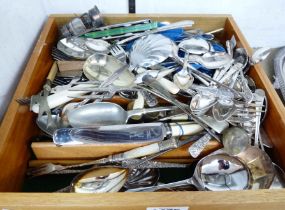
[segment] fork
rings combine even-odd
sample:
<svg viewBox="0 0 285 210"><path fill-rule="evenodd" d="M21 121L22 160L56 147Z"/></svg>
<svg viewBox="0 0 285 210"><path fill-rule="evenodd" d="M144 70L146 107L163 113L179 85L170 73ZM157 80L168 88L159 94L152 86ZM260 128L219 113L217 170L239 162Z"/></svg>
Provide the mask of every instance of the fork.
<svg viewBox="0 0 285 210"><path fill-rule="evenodd" d="M111 85L110 86L101 88L100 87L92 88L75 88L69 90L74 91L88 91L94 93L95 94L91 94L91 95L73 96L72 98L85 99L109 99L113 97L117 92L128 91L138 91L138 89L132 88L118 88ZM104 93L101 95L96 94L95 93L98 93Z"/></svg>
<svg viewBox="0 0 285 210"><path fill-rule="evenodd" d="M119 60L124 63L126 62L126 55L127 55L125 51L122 47L121 45L115 44L111 46L110 49L111 54Z"/></svg>
<svg viewBox="0 0 285 210"><path fill-rule="evenodd" d="M52 85L59 86L69 85L67 84L70 83L72 79L70 77L66 77L56 76L53 82L52 81ZM21 98L17 98L16 101L19 105L29 105L31 101L32 100L28 97L25 97Z"/></svg>

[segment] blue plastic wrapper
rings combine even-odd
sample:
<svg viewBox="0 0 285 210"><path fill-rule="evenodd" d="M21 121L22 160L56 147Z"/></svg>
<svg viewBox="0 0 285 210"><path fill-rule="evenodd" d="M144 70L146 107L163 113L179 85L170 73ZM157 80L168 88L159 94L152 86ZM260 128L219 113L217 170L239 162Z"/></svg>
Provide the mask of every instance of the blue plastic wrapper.
<svg viewBox="0 0 285 210"><path fill-rule="evenodd" d="M210 69L208 69L204 67L200 64L196 63L191 63L192 67L193 67L197 70L210 76L213 77L213 75L215 71L216 70Z"/></svg>
<svg viewBox="0 0 285 210"><path fill-rule="evenodd" d="M221 45L215 42L211 42L211 44L213 48L216 52L226 52L225 48Z"/></svg>

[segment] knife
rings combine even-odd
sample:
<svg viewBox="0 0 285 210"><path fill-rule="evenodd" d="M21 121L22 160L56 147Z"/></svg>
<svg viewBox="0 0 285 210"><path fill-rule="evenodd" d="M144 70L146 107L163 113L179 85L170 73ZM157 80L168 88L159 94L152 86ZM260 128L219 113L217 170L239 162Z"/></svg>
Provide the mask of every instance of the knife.
<svg viewBox="0 0 285 210"><path fill-rule="evenodd" d="M63 128L56 130L53 136L53 141L57 146L70 145L88 144L95 143L99 144L122 143L150 143L162 141L165 137L174 136L192 135L200 132L204 129L201 126L192 122L163 123L157 122L159 123L143 123L139 124L119 125L100 126L89 128Z"/></svg>

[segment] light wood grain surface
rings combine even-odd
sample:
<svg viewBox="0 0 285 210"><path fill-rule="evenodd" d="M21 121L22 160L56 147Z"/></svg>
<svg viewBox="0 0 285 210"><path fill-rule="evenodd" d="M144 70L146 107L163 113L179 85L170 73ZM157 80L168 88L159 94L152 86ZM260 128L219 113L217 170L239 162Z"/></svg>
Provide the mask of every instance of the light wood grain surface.
<svg viewBox="0 0 285 210"><path fill-rule="evenodd" d="M187 206L191 210L207 210L211 209L220 210L225 210L229 209L238 210L267 210L271 209L278 210L284 210L285 202L283 190L261 190L257 191L240 191L218 192L166 192L144 193L110 193L96 194L50 193L51 194L43 193L23 193L19 194L11 193L0 193L0 207L12 210L28 210L32 209L39 210L49 210L54 209L71 210L83 209L106 210L117 210L121 209L128 210L144 210L148 207L168 207Z"/></svg>
<svg viewBox="0 0 285 210"><path fill-rule="evenodd" d="M106 156L108 155L126 151L144 145L142 144L106 144L98 145L94 144L82 145L74 145L58 147L53 143L45 142L34 142L31 146L34 153L37 159L92 159ZM161 158L172 158L176 159L183 158L190 158L188 151L188 147L193 143L186 144L182 147L169 152L161 156ZM209 143L203 151L201 157L214 151L222 146L216 141L214 140Z"/></svg>

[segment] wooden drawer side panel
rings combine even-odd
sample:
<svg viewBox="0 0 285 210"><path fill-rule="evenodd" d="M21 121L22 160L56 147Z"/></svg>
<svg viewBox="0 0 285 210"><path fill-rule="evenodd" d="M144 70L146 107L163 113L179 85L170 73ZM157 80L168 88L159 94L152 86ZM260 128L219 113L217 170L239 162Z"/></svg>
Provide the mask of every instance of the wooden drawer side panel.
<svg viewBox="0 0 285 210"><path fill-rule="evenodd" d="M56 33L53 32L57 29L53 18L50 18L45 25L24 71L18 86L6 113L2 122L0 130L0 164L2 171L0 174L0 191L16 191L20 190L26 168L29 155L29 141L31 137L38 133L39 130L35 123L35 115L30 111L28 106L20 106L14 99L25 97L29 97L39 91L52 64L51 53L51 44L46 44L46 41L51 42L55 40Z"/></svg>
<svg viewBox="0 0 285 210"><path fill-rule="evenodd" d="M266 118L263 125L268 136L274 146L273 151L274 156L274 160L281 165L284 170L285 166L285 133L282 131L285 131L285 109L283 104L269 79L264 71L259 64L251 68L249 72L249 76L253 78L257 86L257 87L261 88L265 90L268 101L268 110ZM243 35L239 29L233 18L229 18L226 22L225 33L225 38L229 40L233 34L237 40L237 43L244 47L250 55L253 52Z"/></svg>

